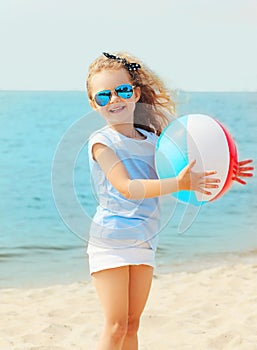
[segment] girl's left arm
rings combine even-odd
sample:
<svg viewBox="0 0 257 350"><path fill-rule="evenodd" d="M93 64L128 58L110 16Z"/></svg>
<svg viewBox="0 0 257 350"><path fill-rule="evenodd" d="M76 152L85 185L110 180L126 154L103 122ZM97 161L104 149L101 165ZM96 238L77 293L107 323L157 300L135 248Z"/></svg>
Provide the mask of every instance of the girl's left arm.
<svg viewBox="0 0 257 350"><path fill-rule="evenodd" d="M253 176L252 170L253 172L254 168L253 166L248 167L250 166L244 166L253 162L253 160L249 159L248 160L244 160L237 163L234 169L235 174L233 178L233 180L238 182L243 185L246 185L246 181L242 180L241 177L248 178Z"/></svg>

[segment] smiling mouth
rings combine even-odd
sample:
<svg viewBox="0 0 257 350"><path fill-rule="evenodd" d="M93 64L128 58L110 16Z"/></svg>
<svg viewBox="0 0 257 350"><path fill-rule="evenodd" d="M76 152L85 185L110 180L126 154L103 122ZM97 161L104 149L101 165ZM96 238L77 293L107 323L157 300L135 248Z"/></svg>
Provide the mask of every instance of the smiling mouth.
<svg viewBox="0 0 257 350"><path fill-rule="evenodd" d="M118 113L125 109L125 106L118 106L120 107L116 107L114 108L109 110L110 113Z"/></svg>

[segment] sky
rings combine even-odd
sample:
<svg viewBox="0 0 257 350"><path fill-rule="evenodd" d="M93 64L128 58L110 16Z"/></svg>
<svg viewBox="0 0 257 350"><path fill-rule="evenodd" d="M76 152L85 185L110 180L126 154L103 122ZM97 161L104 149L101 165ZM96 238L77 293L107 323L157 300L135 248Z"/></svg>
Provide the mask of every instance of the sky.
<svg viewBox="0 0 257 350"><path fill-rule="evenodd" d="M257 0L132 0L128 1L116 0L2 0L0 4L0 40L1 44L0 63L0 90L84 90L86 76L89 64L104 51L112 53L119 51L127 51L140 59L163 79L169 88L191 91L257 91Z"/></svg>

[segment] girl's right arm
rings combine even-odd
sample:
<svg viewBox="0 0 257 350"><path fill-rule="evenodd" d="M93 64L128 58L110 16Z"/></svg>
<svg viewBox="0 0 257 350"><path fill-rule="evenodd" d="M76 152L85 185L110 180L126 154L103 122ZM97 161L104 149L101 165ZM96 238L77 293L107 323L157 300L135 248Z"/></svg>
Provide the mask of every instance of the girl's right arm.
<svg viewBox="0 0 257 350"><path fill-rule="evenodd" d="M177 177L164 179L131 179L126 169L119 158L113 150L106 146L100 143L93 144L92 151L93 159L98 162L99 165L112 185L127 199L137 199L150 198L172 193L182 190L193 190L201 192L205 194L211 194L211 192L205 189L217 188L220 180L215 178L207 178L205 177L216 173L216 171L208 171L201 173L197 173L192 171L193 166L195 165L195 161L192 162L181 171Z"/></svg>

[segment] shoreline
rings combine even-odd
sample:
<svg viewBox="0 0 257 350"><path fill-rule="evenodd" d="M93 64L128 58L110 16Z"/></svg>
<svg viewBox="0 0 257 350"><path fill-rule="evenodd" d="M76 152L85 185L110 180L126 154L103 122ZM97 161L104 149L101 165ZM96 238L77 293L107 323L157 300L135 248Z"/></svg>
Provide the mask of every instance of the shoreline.
<svg viewBox="0 0 257 350"><path fill-rule="evenodd" d="M182 272L180 273L200 272L204 270L207 270L224 266L232 266L239 263L242 264L257 264L257 249L253 249L249 251L235 252L209 253L196 255L192 258L176 260L176 262L171 260L169 261L162 259L161 255L156 254L156 262L157 266L154 271L154 275L167 275ZM28 277L21 277L16 281L14 283L14 278L8 283L7 277L2 279L2 285L0 282L0 291L6 289L25 289L48 288L48 287L61 285L65 286L77 283L85 283L90 282L91 276L89 275L87 259L82 258L81 261L77 260L77 264L75 269L68 271L62 266L62 262L57 263L58 269L51 271L52 275L48 275L38 268L38 274L32 274ZM41 278L37 278L40 274Z"/></svg>
<svg viewBox="0 0 257 350"><path fill-rule="evenodd" d="M152 287L148 301L142 317L139 335L140 343L140 350L168 350L172 349L187 350L195 349L202 350L210 349L243 350L257 350L257 336L256 332L257 316L257 263L248 263L240 261L231 265L226 263L222 266L206 269L196 272L175 272L167 274L158 274L154 276ZM103 324L103 317L100 305L91 281L73 283L66 285L61 284L40 288L8 288L0 290L2 303L0 313L0 347L6 350L18 350L22 349L31 350L70 350L95 349Z"/></svg>

